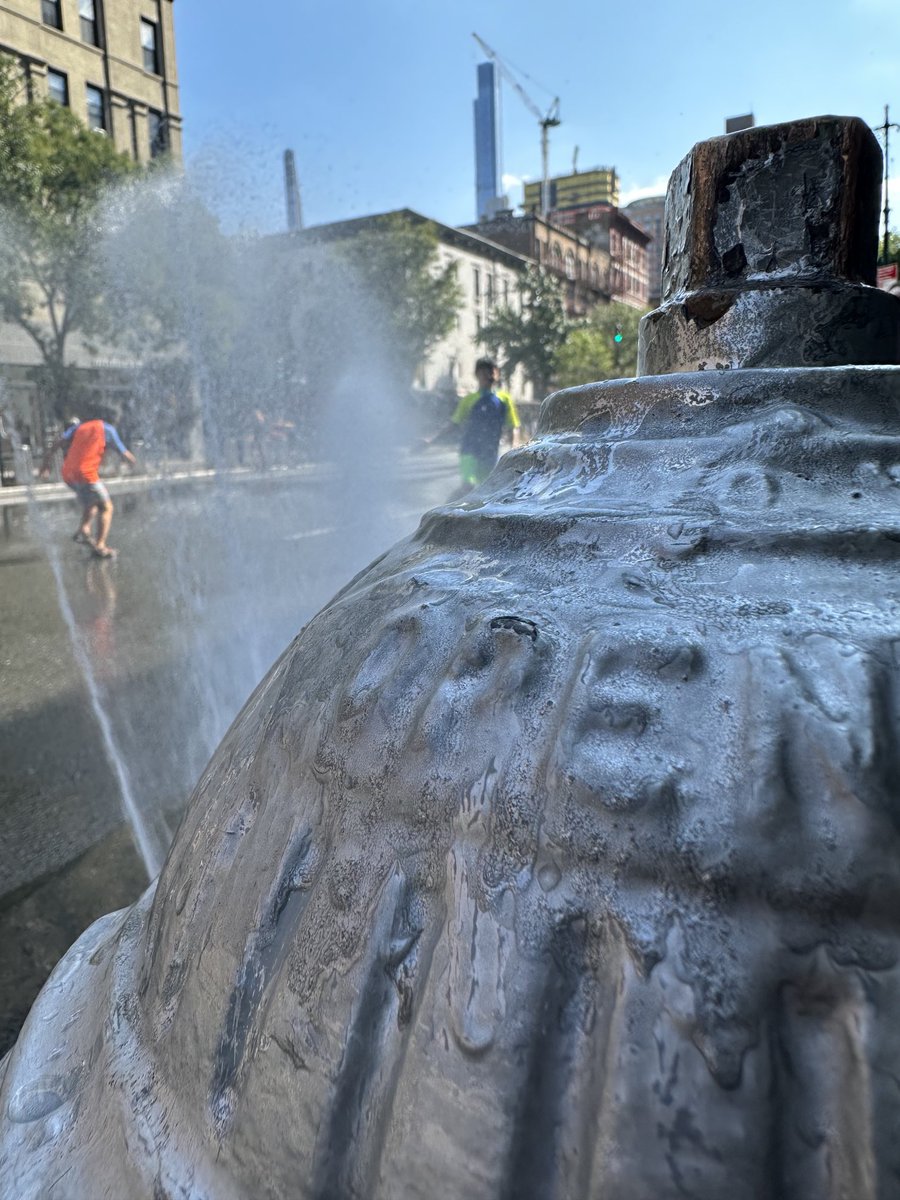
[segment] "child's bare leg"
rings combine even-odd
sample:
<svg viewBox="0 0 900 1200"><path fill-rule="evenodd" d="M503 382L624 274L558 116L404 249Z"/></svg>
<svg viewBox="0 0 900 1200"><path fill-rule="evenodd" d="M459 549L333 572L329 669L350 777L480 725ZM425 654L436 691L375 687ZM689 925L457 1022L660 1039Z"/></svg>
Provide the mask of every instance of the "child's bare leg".
<svg viewBox="0 0 900 1200"><path fill-rule="evenodd" d="M106 549L106 540L111 523L113 511L113 506L111 501L107 500L104 505L98 505L98 532L95 545L98 550Z"/></svg>
<svg viewBox="0 0 900 1200"><path fill-rule="evenodd" d="M97 505L93 504L84 507L81 522L78 533L88 540L92 540L92 523L94 515L97 510Z"/></svg>

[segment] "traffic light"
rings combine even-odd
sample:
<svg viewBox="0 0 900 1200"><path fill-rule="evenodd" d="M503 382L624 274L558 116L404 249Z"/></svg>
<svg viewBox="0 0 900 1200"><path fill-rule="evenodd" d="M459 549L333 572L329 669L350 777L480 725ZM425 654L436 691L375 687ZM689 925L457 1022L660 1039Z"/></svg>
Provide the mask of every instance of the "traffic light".
<svg viewBox="0 0 900 1200"><path fill-rule="evenodd" d="M620 325L617 324L615 327L613 338L614 343L619 344L623 341L623 334Z"/></svg>

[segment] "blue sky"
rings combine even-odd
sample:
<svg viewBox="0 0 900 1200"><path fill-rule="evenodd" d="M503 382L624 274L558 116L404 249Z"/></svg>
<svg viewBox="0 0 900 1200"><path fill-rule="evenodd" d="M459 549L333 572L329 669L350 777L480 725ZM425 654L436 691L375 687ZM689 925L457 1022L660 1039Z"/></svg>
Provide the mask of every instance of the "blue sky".
<svg viewBox="0 0 900 1200"><path fill-rule="evenodd" d="M724 132L724 117L752 110L760 124L830 112L881 122L885 102L900 122L900 0L641 0L613 5L591 0L478 0L331 0L262 0L254 6L233 0L175 0L175 14L186 159L230 225L271 231L285 224L280 157L286 146L295 150L307 224L407 206L451 224L474 221L474 163L472 121L476 63L483 58L471 36L473 29L502 56L549 90L533 89L542 107L559 94L563 124L551 132L551 172L569 171L577 144L579 169L612 164L619 169L625 199L663 188L669 172L694 142ZM539 129L520 99L503 85L503 171L518 179L540 176ZM900 135L895 137L891 169L900 175ZM895 222L900 227L900 190L892 190ZM511 199L521 201L521 187L511 186Z"/></svg>

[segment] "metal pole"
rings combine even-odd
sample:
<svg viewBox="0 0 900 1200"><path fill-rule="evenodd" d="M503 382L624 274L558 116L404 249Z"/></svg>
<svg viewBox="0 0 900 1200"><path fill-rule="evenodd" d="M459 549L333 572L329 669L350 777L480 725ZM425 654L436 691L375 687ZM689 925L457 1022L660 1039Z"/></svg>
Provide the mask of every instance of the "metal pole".
<svg viewBox="0 0 900 1200"><path fill-rule="evenodd" d="M542 180L541 193L541 215L543 219L547 220L549 208L549 142L548 125L546 121L541 121Z"/></svg>
<svg viewBox="0 0 900 1200"><path fill-rule="evenodd" d="M884 134L884 225L881 260L883 264L887 262L889 254L889 132L891 128L900 129L900 125L889 122L889 106L885 104L885 116L883 125L875 128L876 132Z"/></svg>
<svg viewBox="0 0 900 1200"><path fill-rule="evenodd" d="M889 246L889 130L890 126L888 105L886 103L885 108L884 131L885 150L884 161L884 230L882 252L883 261L887 261Z"/></svg>

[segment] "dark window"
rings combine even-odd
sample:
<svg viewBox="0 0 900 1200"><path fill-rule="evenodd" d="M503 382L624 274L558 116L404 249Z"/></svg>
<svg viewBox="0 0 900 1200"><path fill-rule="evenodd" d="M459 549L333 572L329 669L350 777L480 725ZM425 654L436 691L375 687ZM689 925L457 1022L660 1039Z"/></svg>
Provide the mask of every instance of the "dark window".
<svg viewBox="0 0 900 1200"><path fill-rule="evenodd" d="M62 29L62 17L60 0L42 0L42 18L44 23L57 29Z"/></svg>
<svg viewBox="0 0 900 1200"><path fill-rule="evenodd" d="M48 94L50 99L64 106L68 106L69 102L67 76L63 73L52 70L48 70L47 75L47 80Z"/></svg>
<svg viewBox="0 0 900 1200"><path fill-rule="evenodd" d="M159 62L158 47L157 26L155 22L141 19L140 23L141 31L141 42L143 54L143 63L144 69L155 74L159 74Z"/></svg>
<svg viewBox="0 0 900 1200"><path fill-rule="evenodd" d="M481 279L479 267L474 267L473 270L474 294L476 300L479 300L481 295Z"/></svg>
<svg viewBox="0 0 900 1200"><path fill-rule="evenodd" d="M79 0L79 12L81 37L84 42L90 45L99 46L98 27L94 0Z"/></svg>
<svg viewBox="0 0 900 1200"><path fill-rule="evenodd" d="M151 158L155 158L165 153L168 149L168 133L166 121L163 114L151 109L148 114L149 149Z"/></svg>
<svg viewBox="0 0 900 1200"><path fill-rule="evenodd" d="M94 130L107 130L104 93L101 89L95 86L88 84L86 88L88 123L89 127Z"/></svg>

